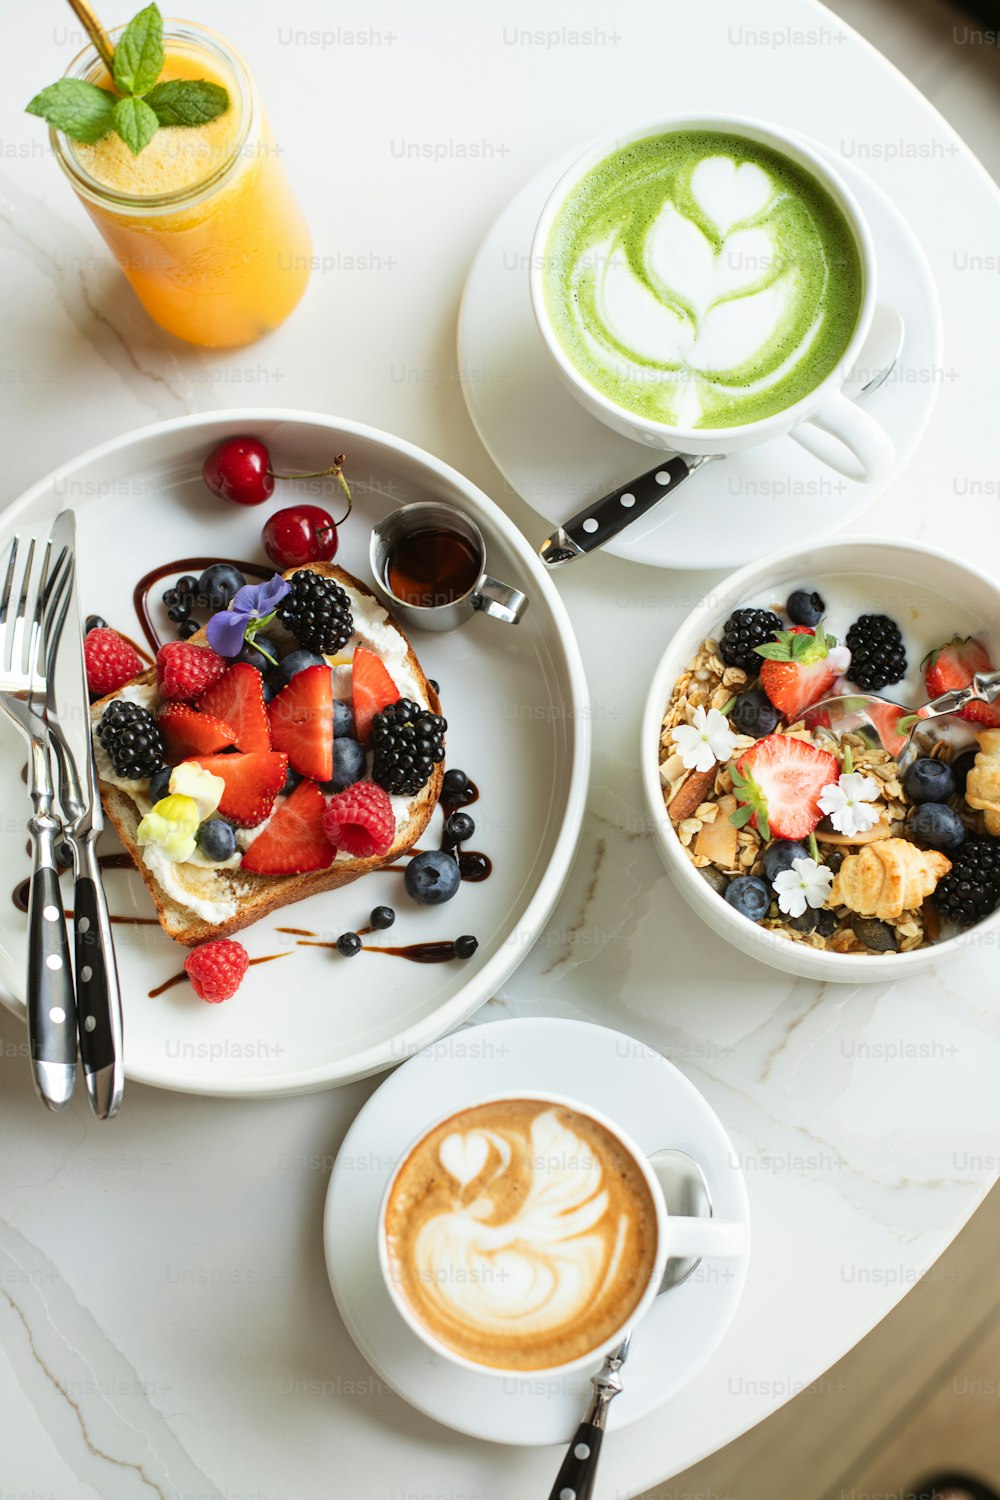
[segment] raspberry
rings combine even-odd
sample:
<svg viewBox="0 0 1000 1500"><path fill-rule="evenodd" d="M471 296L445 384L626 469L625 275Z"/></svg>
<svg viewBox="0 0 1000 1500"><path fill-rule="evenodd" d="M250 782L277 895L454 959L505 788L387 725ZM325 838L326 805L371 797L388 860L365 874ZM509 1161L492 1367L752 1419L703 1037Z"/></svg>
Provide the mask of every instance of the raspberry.
<svg viewBox="0 0 1000 1500"><path fill-rule="evenodd" d="M190 700L199 696L215 683L228 668L229 663L208 647L197 646L183 640L164 644L157 653L156 664L157 684L162 697L171 700Z"/></svg>
<svg viewBox="0 0 1000 1500"><path fill-rule="evenodd" d="M91 630L84 639L84 651L88 688L91 696L98 698L117 691L135 676L144 670L144 665L133 646L107 626Z"/></svg>
<svg viewBox="0 0 1000 1500"><path fill-rule="evenodd" d="M249 965L248 953L240 943L232 940L222 939L206 943L192 950L184 961L184 968L197 995L208 1003L220 1003L232 997L239 988Z"/></svg>
<svg viewBox="0 0 1000 1500"><path fill-rule="evenodd" d="M380 787L371 782L358 782L332 798L323 819L324 833L337 850L359 858L380 857L388 853L395 838L395 818L388 794Z"/></svg>

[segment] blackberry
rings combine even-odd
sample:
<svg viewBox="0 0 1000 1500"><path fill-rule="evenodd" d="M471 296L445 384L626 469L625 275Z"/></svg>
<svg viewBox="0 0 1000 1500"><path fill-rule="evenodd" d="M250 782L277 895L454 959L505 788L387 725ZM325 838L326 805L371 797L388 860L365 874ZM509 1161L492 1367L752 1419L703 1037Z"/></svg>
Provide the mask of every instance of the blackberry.
<svg viewBox="0 0 1000 1500"><path fill-rule="evenodd" d="M779 617L771 611L757 608L745 608L734 611L725 624L720 644L720 655L728 666L739 668L755 677L758 673L763 660L756 654L756 647L765 643L778 631L782 630L782 623Z"/></svg>
<svg viewBox="0 0 1000 1500"><path fill-rule="evenodd" d="M904 677L907 667L907 658L900 631L895 622L888 616L864 614L852 625L846 637L846 644L851 653L850 680L865 692L875 692L888 685L897 683Z"/></svg>
<svg viewBox="0 0 1000 1500"><path fill-rule="evenodd" d="M969 837L954 853L950 853L952 868L937 885L933 899L940 915L962 926L969 926L990 914L1000 903L1000 839L985 837Z"/></svg>
<svg viewBox="0 0 1000 1500"><path fill-rule="evenodd" d="M444 734L448 725L443 718L404 698L388 706L373 717L371 732L373 751L372 780L392 795L413 795L424 787L432 775L435 765L444 758Z"/></svg>
<svg viewBox="0 0 1000 1500"><path fill-rule="evenodd" d="M320 653L335 653L345 645L355 631L348 594L332 579L323 577L307 569L301 569L292 575L289 592L278 607L278 617L303 649Z"/></svg>
<svg viewBox="0 0 1000 1500"><path fill-rule="evenodd" d="M164 763L165 748L163 738L154 716L148 709L136 703L117 698L110 703L104 713L97 729L97 737L109 756L116 775L128 781L152 777Z"/></svg>

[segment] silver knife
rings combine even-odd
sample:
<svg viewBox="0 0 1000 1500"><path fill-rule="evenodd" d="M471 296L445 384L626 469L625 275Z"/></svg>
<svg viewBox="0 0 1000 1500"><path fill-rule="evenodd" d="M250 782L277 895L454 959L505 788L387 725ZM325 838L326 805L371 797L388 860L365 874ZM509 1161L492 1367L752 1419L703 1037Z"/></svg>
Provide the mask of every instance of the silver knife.
<svg viewBox="0 0 1000 1500"><path fill-rule="evenodd" d="M49 631L46 712L52 749L58 772L57 800L66 837L73 853L75 883L73 907L76 993L80 1051L90 1106L99 1120L113 1117L121 1102L124 1086L121 993L112 932L96 845L104 821L94 764L78 582L75 517L70 509L57 516L50 537L54 556L65 549L69 556L69 586L62 594L59 613Z"/></svg>

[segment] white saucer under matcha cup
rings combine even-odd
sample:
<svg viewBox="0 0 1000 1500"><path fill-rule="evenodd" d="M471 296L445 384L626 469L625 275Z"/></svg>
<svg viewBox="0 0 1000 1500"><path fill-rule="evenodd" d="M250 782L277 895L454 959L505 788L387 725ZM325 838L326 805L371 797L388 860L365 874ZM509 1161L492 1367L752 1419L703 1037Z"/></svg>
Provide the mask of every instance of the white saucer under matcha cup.
<svg viewBox="0 0 1000 1500"><path fill-rule="evenodd" d="M892 441L876 420L842 393L843 382L858 360L876 309L877 277L873 241L860 206L842 179L809 145L775 126L738 115L671 116L604 138L589 147L561 177L548 198L537 223L531 249L529 274L532 308L543 342L562 380L587 411L614 430L641 444L690 456L717 457L762 444L786 433L824 464L851 479L870 482L883 476L895 461ZM679 131L715 131L742 137L776 151L803 169L825 189L841 212L853 236L860 261L862 280L860 305L853 333L836 366L810 391L790 405L770 415L736 425L683 428L652 419L613 401L580 373L564 349L546 307L544 275L550 232L562 207L591 170L612 153L647 138Z"/></svg>

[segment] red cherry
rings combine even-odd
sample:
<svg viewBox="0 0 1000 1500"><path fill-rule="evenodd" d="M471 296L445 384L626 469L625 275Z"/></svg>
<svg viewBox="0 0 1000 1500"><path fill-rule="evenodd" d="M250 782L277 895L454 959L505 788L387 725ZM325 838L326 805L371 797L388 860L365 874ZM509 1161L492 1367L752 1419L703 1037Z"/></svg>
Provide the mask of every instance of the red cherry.
<svg viewBox="0 0 1000 1500"><path fill-rule="evenodd" d="M327 511L315 505L300 505L279 510L269 517L263 528L262 539L267 555L279 567L288 568L316 561L330 561L335 556L338 546L337 526Z"/></svg>
<svg viewBox="0 0 1000 1500"><path fill-rule="evenodd" d="M203 472L204 482L213 493L230 502L243 505L259 505L270 497L274 489L274 479L269 470L269 454L265 444L250 435L228 439L216 447L204 461Z"/></svg>

